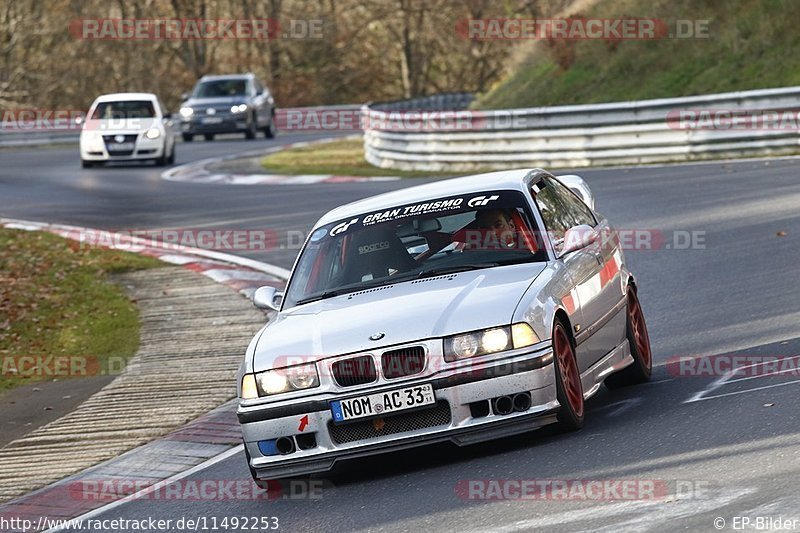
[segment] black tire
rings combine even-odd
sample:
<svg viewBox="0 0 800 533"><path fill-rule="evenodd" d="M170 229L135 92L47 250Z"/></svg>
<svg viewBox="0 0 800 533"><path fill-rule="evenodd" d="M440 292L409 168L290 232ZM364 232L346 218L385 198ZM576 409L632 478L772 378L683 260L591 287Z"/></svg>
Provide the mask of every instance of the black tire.
<svg viewBox="0 0 800 533"><path fill-rule="evenodd" d="M634 361L631 365L607 377L604 382L608 388L613 389L644 383L650 380L652 373L652 353L650 347L649 337L640 304L634 287L629 285L627 294L626 317L626 335Z"/></svg>
<svg viewBox="0 0 800 533"><path fill-rule="evenodd" d="M194 135L190 133L183 133L182 136L183 141L186 142L192 142L194 137Z"/></svg>
<svg viewBox="0 0 800 533"><path fill-rule="evenodd" d="M204 139L207 141L213 141L215 136L214 134L204 134Z"/></svg>
<svg viewBox="0 0 800 533"><path fill-rule="evenodd" d="M81 162L81 167L85 169L90 168L92 168L95 164L94 162L82 159Z"/></svg>
<svg viewBox="0 0 800 533"><path fill-rule="evenodd" d="M275 119L274 114L270 119L269 124L264 130L265 137L269 139L274 138L277 132L277 127L275 124Z"/></svg>
<svg viewBox="0 0 800 533"><path fill-rule="evenodd" d="M175 146L173 143L172 151L171 149L170 155L167 159L167 164L172 166L175 162L175 156L176 158L175 150Z"/></svg>
<svg viewBox="0 0 800 533"><path fill-rule="evenodd" d="M251 140L255 139L257 131L256 116L251 116L248 124L248 128L245 132L245 137L247 140Z"/></svg>
<svg viewBox="0 0 800 533"><path fill-rule="evenodd" d="M557 319L554 324L552 336L557 396L560 406L557 416L560 428L564 431L576 431L584 426L584 409L583 391L575 353L575 348L567 329L561 321Z"/></svg>

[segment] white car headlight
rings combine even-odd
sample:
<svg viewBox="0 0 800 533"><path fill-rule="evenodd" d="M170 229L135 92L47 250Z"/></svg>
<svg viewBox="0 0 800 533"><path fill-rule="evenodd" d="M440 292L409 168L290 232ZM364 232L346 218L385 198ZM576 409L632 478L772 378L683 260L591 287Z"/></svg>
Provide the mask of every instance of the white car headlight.
<svg viewBox="0 0 800 533"><path fill-rule="evenodd" d="M314 363L271 370L255 374L255 378L259 396L265 396L312 388L319 386L319 378L316 366Z"/></svg>
<svg viewBox="0 0 800 533"><path fill-rule="evenodd" d="M496 327L444 338L444 359L449 362L529 346L539 342L538 338L532 328L527 323L518 323L511 326Z"/></svg>
<svg viewBox="0 0 800 533"><path fill-rule="evenodd" d="M145 135L147 139L156 139L160 137L161 133L159 129L154 127L150 127L152 128L148 129Z"/></svg>
<svg viewBox="0 0 800 533"><path fill-rule="evenodd" d="M231 112L236 114L237 113L242 113L246 111L247 109L247 105L245 104L241 104L239 105L233 105L231 108Z"/></svg>
<svg viewBox="0 0 800 533"><path fill-rule="evenodd" d="M194 113L194 112L193 108L189 107L181 107L179 111L179 114L184 118L190 118Z"/></svg>

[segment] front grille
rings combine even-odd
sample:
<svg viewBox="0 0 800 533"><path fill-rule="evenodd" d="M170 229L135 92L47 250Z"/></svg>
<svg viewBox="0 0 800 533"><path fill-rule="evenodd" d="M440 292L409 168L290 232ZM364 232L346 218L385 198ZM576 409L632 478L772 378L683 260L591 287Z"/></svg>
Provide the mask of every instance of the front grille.
<svg viewBox="0 0 800 533"><path fill-rule="evenodd" d="M112 145L118 142L135 142L137 138L137 134L126 134L121 136L125 138L121 141L118 141L114 138L118 135L103 135L103 138L106 144L110 144Z"/></svg>
<svg viewBox="0 0 800 533"><path fill-rule="evenodd" d="M329 432L333 441L339 444L362 440L370 439L382 436L440 426L447 425L451 423L451 413L449 403L443 400L438 402L434 407L422 410L388 416L384 418L362 421L358 421L337 425L330 422L328 426Z"/></svg>
<svg viewBox="0 0 800 533"><path fill-rule="evenodd" d="M349 387L374 382L378 378L374 361L371 356L366 355L338 361L332 364L332 373L335 380L341 387Z"/></svg>
<svg viewBox="0 0 800 533"><path fill-rule="evenodd" d="M384 352L381 359L383 375L388 379L396 378L413 375L421 373L425 365L425 349L421 346L400 349Z"/></svg>

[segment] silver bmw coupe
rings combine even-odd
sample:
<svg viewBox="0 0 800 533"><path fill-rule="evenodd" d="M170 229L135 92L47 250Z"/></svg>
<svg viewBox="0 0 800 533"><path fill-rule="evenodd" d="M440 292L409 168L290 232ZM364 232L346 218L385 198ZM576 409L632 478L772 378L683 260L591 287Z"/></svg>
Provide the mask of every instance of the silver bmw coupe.
<svg viewBox="0 0 800 533"><path fill-rule="evenodd" d="M239 397L238 415L250 470L256 482L328 471L340 460L444 441L465 445L531 430L556 422L569 431L584 425L584 402L604 384L613 387L645 382L650 378L652 363L650 344L634 277L628 270L616 231L594 208L594 196L578 175L556 177L540 169L525 169L490 173L430 183L376 196L336 208L325 215L311 229L283 294L273 287L261 287L254 295L255 305L276 312L250 343L237 377Z"/></svg>

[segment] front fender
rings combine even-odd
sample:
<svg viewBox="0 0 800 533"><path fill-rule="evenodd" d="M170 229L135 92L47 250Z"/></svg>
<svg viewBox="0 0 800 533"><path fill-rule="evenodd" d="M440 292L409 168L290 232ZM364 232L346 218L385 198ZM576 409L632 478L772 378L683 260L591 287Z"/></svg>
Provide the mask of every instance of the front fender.
<svg viewBox="0 0 800 533"><path fill-rule="evenodd" d="M526 322L533 328L538 337L542 340L551 338L553 325L557 311L561 311L566 314L571 324L581 323L580 311L573 298L571 292L574 285L564 265L558 261L552 261L527 289L516 308L513 315L513 322Z"/></svg>

